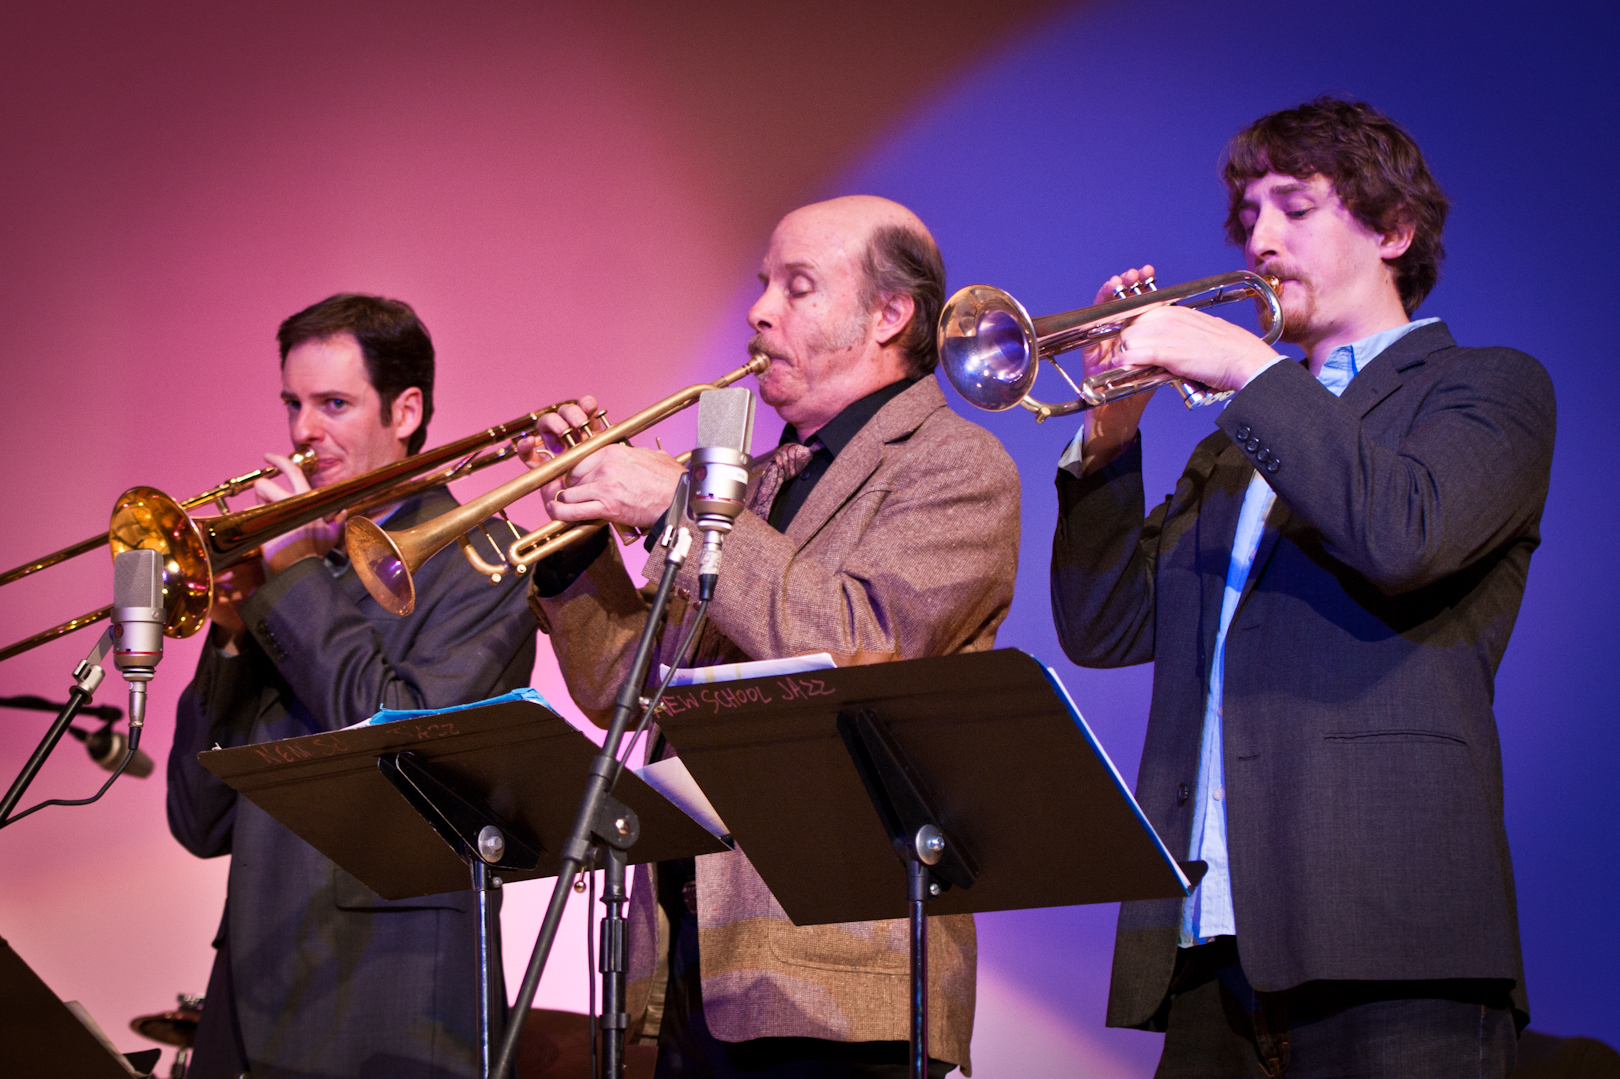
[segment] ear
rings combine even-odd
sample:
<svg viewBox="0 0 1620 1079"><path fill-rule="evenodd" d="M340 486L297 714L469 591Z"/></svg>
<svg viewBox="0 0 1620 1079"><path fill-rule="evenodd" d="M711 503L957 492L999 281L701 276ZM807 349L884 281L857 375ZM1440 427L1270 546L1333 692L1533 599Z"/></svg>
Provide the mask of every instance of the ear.
<svg viewBox="0 0 1620 1079"><path fill-rule="evenodd" d="M874 328L877 344L887 348L908 326L915 311L915 302L913 297L905 292L885 297L877 310Z"/></svg>
<svg viewBox="0 0 1620 1079"><path fill-rule="evenodd" d="M1381 258L1386 261L1394 260L1404 255L1411 245L1415 236L1415 221L1409 213L1401 212L1394 226L1380 233L1379 250Z"/></svg>
<svg viewBox="0 0 1620 1079"><path fill-rule="evenodd" d="M392 405L389 426L394 436L406 444L421 424L423 409L423 395L419 387L408 387L396 396Z"/></svg>

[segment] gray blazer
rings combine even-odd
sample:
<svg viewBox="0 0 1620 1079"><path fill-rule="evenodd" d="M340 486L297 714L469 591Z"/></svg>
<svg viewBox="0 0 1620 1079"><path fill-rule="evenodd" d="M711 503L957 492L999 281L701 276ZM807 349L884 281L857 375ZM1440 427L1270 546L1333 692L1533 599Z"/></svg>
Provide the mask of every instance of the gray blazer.
<svg viewBox="0 0 1620 1079"><path fill-rule="evenodd" d="M1492 707L1494 677L1519 608L1547 489L1556 420L1552 386L1541 364L1514 349L1458 347L1442 323L1414 330L1372 361L1337 400L1298 363L1276 364L1232 399L1165 502L1144 519L1140 442L1104 469L1079 480L1062 471L1051 580L1055 620L1066 653L1081 666L1157 665L1136 797L1173 852L1185 852L1190 841L1204 703L1233 536L1246 487L1259 466L1278 495L1226 640L1223 756L1230 865L1240 960L1254 987L1272 992L1317 979L1498 979L1512 983L1515 1008L1527 1019L1511 865L1503 821L1500 750ZM1126 903L1120 911L1108 1024L1153 1026L1175 965L1180 902Z"/></svg>
<svg viewBox="0 0 1620 1079"><path fill-rule="evenodd" d="M237 658L206 645L194 680L182 694L168 770L169 827L181 844L200 858L231 854L226 906L193 1069L199 1079L251 1069L254 1079L380 1076L415 1078L477 1076L475 911L470 890L393 902L383 900L201 767L196 754L217 744L227 747L333 730L365 718L379 707L437 707L474 701L528 684L535 655L535 625L518 576L492 587L453 548L431 559L416 576L418 602L412 615L400 619L378 608L349 568L336 578L322 560L306 560L271 579L241 609L253 639ZM442 488L405 504L387 524L399 529L440 514L456 503Z"/></svg>

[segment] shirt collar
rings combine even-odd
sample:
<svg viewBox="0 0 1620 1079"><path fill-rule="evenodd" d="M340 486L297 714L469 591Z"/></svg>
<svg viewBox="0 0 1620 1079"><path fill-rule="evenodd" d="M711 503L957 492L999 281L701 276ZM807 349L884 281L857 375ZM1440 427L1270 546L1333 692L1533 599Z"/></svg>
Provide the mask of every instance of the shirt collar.
<svg viewBox="0 0 1620 1079"><path fill-rule="evenodd" d="M1407 334L1423 326L1440 321L1438 316L1410 322L1375 333L1358 341L1333 349L1317 377L1322 384L1337 396L1342 394L1352 379L1376 357Z"/></svg>
<svg viewBox="0 0 1620 1079"><path fill-rule="evenodd" d="M920 381L920 377L907 377L882 388L852 403L817 431L814 437L835 458L884 405ZM788 424L783 431L779 444L801 441L794 425Z"/></svg>

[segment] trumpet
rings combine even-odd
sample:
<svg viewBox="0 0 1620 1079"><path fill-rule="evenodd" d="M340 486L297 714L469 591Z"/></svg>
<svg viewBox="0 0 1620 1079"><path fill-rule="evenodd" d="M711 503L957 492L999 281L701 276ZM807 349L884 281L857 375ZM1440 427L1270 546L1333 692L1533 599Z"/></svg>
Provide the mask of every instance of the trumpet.
<svg viewBox="0 0 1620 1079"><path fill-rule="evenodd" d="M536 433L544 409L339 483L275 502L231 512L224 499L248 489L256 480L280 474L274 467L256 470L181 502L152 487L134 487L117 499L107 535L93 537L0 575L2 585L108 543L114 556L136 547L156 550L162 555L167 637L184 638L196 633L206 621L213 600L215 575L253 557L263 543L319 518L342 511L354 516L397 503L426 489L446 484L515 455L518 439ZM0 649L0 661L111 616L110 604ZM292 458L306 474L314 470L314 452L301 446ZM213 502L220 514L200 517L190 512Z"/></svg>
<svg viewBox="0 0 1620 1079"><path fill-rule="evenodd" d="M1054 359L1061 353L1115 337L1145 311L1168 305L1204 309L1244 299L1258 300L1263 340L1271 345L1284 330L1278 278L1238 270L1159 290L1151 277L1128 290L1116 288L1113 301L1033 319L1012 295L988 285L971 285L956 292L943 308L936 334L941 365L959 393L978 408L999 412L1019 405L1036 414L1036 422L1096 407L1173 382L1189 409L1231 396L1179 378L1156 366L1116 368L1075 382ZM1041 359L1051 362L1076 395L1073 400L1050 405L1030 397Z"/></svg>
<svg viewBox="0 0 1620 1079"><path fill-rule="evenodd" d="M454 542L475 568L498 584L508 571L521 575L534 563L599 531L606 522L554 522L515 539L506 549L504 562L492 565L471 546L470 533L515 501L572 472L582 461L610 444L622 442L696 403L703 392L724 388L748 375L764 373L770 358L756 352L747 363L709 384L692 385L610 427L596 416L583 428L572 429L564 440L569 447L551 459L483 495L436 518L397 532L387 532L366 518L351 518L345 526L349 557L362 583L381 606L402 617L414 610L415 590L413 576L427 560Z"/></svg>

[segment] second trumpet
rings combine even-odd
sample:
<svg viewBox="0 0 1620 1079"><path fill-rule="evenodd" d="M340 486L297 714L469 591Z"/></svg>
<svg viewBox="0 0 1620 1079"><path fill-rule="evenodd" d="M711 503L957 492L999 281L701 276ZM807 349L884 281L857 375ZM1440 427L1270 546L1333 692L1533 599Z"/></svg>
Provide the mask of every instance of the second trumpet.
<svg viewBox="0 0 1620 1079"><path fill-rule="evenodd" d="M1148 309L1170 305L1201 309L1245 299L1258 300L1264 342L1272 344L1282 335L1284 324L1277 278L1237 270L1158 290L1150 277L1130 291L1119 290L1114 300L1062 313L1032 318L1018 301L1003 290L985 285L972 285L955 292L943 309L938 328L940 363L953 385L969 402L982 409L998 412L1019 405L1035 413L1038 424L1049 417L1075 413L1173 382L1189 408L1226 398L1227 394L1183 382L1159 367L1124 367L1102 372L1076 383L1054 360L1059 354L1112 338ZM1050 361L1077 396L1071 401L1048 405L1030 396L1042 359Z"/></svg>
<svg viewBox="0 0 1620 1079"><path fill-rule="evenodd" d="M588 457L611 444L627 440L664 419L697 403L703 391L724 388L750 374L763 374L771 361L758 353L745 364L712 383L688 387L604 430L594 426L578 433L583 439L544 463L457 508L414 527L390 534L366 518L352 518L345 524L348 555L360 579L377 603L398 616L408 615L415 607L414 573L432 556L455 542L478 571L498 582L507 571L522 574L529 565L603 527L602 522L555 523L515 539L505 551L506 562L495 566L478 555L467 535L513 502L566 475Z"/></svg>

